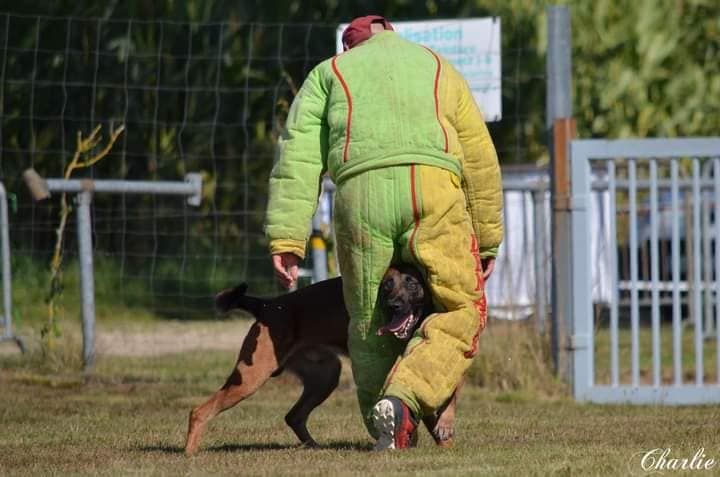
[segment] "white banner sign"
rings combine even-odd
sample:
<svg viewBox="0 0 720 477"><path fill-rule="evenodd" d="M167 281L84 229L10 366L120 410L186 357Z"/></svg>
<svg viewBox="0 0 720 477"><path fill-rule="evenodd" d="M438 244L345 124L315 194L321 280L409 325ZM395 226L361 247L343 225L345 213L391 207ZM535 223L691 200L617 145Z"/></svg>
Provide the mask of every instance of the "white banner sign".
<svg viewBox="0 0 720 477"><path fill-rule="evenodd" d="M395 31L406 39L426 46L448 59L468 81L476 101L485 115L486 121L499 121L501 117L501 66L500 19L496 17L489 18L458 20L440 20L409 22L391 22ZM338 53L343 51L341 36L348 24L341 24L338 28L336 37Z"/></svg>

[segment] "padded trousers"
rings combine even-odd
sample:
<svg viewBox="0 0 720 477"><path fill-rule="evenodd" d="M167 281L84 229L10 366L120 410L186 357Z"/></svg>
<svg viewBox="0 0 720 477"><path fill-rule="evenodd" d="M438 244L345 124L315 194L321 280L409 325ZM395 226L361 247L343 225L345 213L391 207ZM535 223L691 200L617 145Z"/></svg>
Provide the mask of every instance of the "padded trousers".
<svg viewBox="0 0 720 477"><path fill-rule="evenodd" d="M447 170L427 165L404 165L371 170L350 178L337 187L335 207L335 222L339 267L343 277L345 302L350 316L349 335L349 350L361 413L370 434L375 434L368 417L374 404L383 396L394 396L401 399L418 418L435 411L449 399L477 353L478 338L485 326L487 316L482 267L479 251L459 177ZM386 269L395 261L415 264L424 274L432 293L436 313L426 317L408 343L398 341L393 335L377 336L376 331L387 320L378 304L378 290Z"/></svg>

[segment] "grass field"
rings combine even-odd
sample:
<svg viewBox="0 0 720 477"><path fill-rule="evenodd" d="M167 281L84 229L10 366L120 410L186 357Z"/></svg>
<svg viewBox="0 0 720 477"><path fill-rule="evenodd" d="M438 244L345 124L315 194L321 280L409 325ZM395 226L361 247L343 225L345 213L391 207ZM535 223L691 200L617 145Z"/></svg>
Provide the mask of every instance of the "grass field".
<svg viewBox="0 0 720 477"><path fill-rule="evenodd" d="M340 388L313 415L308 427L324 448L317 450L300 449L282 418L301 390L293 377L281 376L262 388L256 395L211 422L198 455L188 459L182 453L188 411L220 386L234 362L237 344L248 324L243 320L183 324L157 320L128 325L118 321L100 326L99 345L105 340L94 376L86 378L74 369L79 344L66 325L67 357L58 361L63 367L47 368L34 351L25 356L5 351L0 357L0 475L387 475L642 475L638 454L656 448L672 448L673 455L690 457L703 446L709 457L720 458L717 431L720 413L717 407L642 407L582 405L573 402L545 370L543 346L525 326L493 323L481 340L482 350L460 399L456 447L448 450L435 448L424 430L418 448L404 452L374 454L360 421L349 374L345 371Z"/></svg>
<svg viewBox="0 0 720 477"><path fill-rule="evenodd" d="M595 340L595 362L596 383L601 384L610 384L610 333L608 328L602 328L596 332ZM695 365L696 361L694 328L686 327L681 330L681 359L682 379L684 383L695 383ZM673 332L671 324L664 324L660 329L660 376L663 383L670 384L674 381L673 366ZM641 326L639 332L638 341L640 350L639 357L640 383L647 385L652 384L652 329L648 326ZM629 384L631 381L631 334L629 328L625 327L620 329L618 333L619 382ZM703 341L703 374L704 381L714 383L718 381L718 362L716 341L714 336Z"/></svg>

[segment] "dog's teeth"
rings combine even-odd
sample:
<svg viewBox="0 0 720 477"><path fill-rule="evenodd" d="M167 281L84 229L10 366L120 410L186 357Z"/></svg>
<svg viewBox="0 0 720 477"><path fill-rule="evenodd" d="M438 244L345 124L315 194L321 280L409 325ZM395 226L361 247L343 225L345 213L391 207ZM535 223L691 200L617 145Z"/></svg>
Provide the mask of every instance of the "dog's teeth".
<svg viewBox="0 0 720 477"><path fill-rule="evenodd" d="M394 328L387 329L397 338L401 340L405 340L409 338L418 320L417 320L414 314L415 313L411 313L406 317Z"/></svg>

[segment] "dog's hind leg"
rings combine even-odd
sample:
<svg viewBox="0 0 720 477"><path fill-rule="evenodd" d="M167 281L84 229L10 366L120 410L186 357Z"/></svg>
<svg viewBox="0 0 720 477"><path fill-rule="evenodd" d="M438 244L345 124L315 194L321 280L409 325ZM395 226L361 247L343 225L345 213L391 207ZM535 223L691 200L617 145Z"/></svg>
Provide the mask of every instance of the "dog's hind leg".
<svg viewBox="0 0 720 477"><path fill-rule="evenodd" d="M423 417L423 422L438 446L443 447L452 447L454 443L455 415L457 402L457 397L460 390L464 383L464 379L457 387L450 398L441 408L437 410L436 414L428 415Z"/></svg>
<svg viewBox="0 0 720 477"><path fill-rule="evenodd" d="M452 447L454 443L455 413L456 407L456 394L454 393L447 404L438 411L437 416L432 416L427 420L423 419L426 426L431 433L437 445L441 447Z"/></svg>
<svg viewBox="0 0 720 477"><path fill-rule="evenodd" d="M303 384L303 391L301 396L285 417L285 421L291 428L304 446L313 447L320 447L307 431L307 421L310 414L314 409L327 399L336 388L338 384L341 371L341 363L336 353L329 349L321 348L306 348L298 351L286 362L285 366L300 378Z"/></svg>
<svg viewBox="0 0 720 477"><path fill-rule="evenodd" d="M193 409L190 415L185 451L189 455L197 451L202 434L208 422L219 413L232 407L251 395L268 380L273 373L279 366L277 352L268 327L260 323L256 322L251 328L244 341L235 367L225 384L204 403Z"/></svg>

